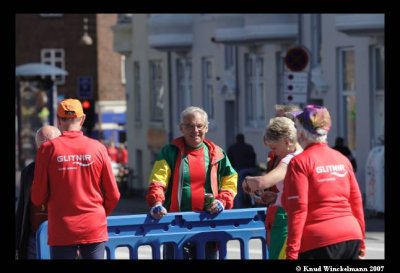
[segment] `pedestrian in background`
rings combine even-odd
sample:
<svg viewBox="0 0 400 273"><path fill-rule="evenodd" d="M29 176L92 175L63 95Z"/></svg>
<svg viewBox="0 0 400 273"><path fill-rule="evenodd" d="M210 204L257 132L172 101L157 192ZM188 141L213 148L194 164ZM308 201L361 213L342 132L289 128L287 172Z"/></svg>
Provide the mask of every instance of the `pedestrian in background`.
<svg viewBox="0 0 400 273"><path fill-rule="evenodd" d="M151 208L150 213L153 218L159 219L168 212L193 211L201 211L205 210L213 214L222 212L223 210L232 208L237 189L237 174L222 148L206 138L208 130L208 115L204 110L198 107L190 106L181 112L181 118L179 127L182 135L163 147L154 164L150 178L150 183L146 197L147 202ZM206 244L205 259L217 259L217 246L215 242ZM173 246L165 245L164 259L174 259ZM195 246L188 245L186 259L193 259L196 255ZM205 193L213 194L214 199L210 206L205 206Z"/></svg>
<svg viewBox="0 0 400 273"><path fill-rule="evenodd" d="M284 183L282 198L282 204L288 215L288 233L286 253L287 259L357 259L365 256L365 224L361 193L350 162L344 155L328 146L326 140L331 124L330 114L325 107L314 105L308 105L296 115L297 140L305 150L290 161Z"/></svg>
<svg viewBox="0 0 400 273"><path fill-rule="evenodd" d="M111 160L111 161L116 162L118 161L118 150L115 145L115 142L114 141L110 141L109 145L107 147L107 152Z"/></svg>
<svg viewBox="0 0 400 273"><path fill-rule="evenodd" d="M231 163L233 167L238 173L238 179L237 194L234 200L234 208L247 208L251 206L249 198L246 199L243 192L242 183L245 176L252 175L256 175L258 169L256 166L256 154L252 145L245 143L245 138L243 134L236 134L236 143L232 144L227 150L227 154Z"/></svg>
<svg viewBox="0 0 400 273"><path fill-rule="evenodd" d="M344 138L340 137L337 137L335 140L335 144L332 148L340 152L347 157L350 161L352 165L354 172L358 171L357 170L357 165L356 160L351 151L344 143Z"/></svg>
<svg viewBox="0 0 400 273"><path fill-rule="evenodd" d="M16 222L16 259L36 259L36 232L41 223L47 220L47 209L45 205L36 206L32 204L31 197L31 191L34 175L35 162L32 162L22 170L21 174L19 196L17 205ZM35 142L37 149L45 142L54 138L58 137L61 133L57 127L47 125L40 128L36 133Z"/></svg>
<svg viewBox="0 0 400 273"><path fill-rule="evenodd" d="M117 152L117 163L122 164L120 165L127 166L128 164L128 151L123 143L121 143L118 145Z"/></svg>
<svg viewBox="0 0 400 273"><path fill-rule="evenodd" d="M254 194L259 191L264 193L260 196L260 201L268 206L267 214L270 210L274 210L273 218L266 225L269 259L286 259L286 241L288 230L286 213L282 207L281 202L281 194L283 190L283 182L287 170L287 166L292 158L296 155L302 152L301 146L297 143L296 130L294 123L291 119L284 117L276 117L271 119L265 130L264 137L264 144L269 147L271 151L280 159L278 165L266 174L259 176L246 176L243 186L243 190L248 193ZM272 186L276 187L278 191L267 191L263 192L266 189L271 188Z"/></svg>
<svg viewBox="0 0 400 273"><path fill-rule="evenodd" d="M37 153L34 180L32 187L32 202L36 205L45 204L48 208L48 242L52 259L75 259L78 249L82 259L104 259L105 249L105 243L108 239L107 224L106 216L110 214L117 204L120 194L111 167L111 163L105 147L98 141L84 136L81 130L85 119L81 102L75 99L67 99L60 102L57 111L57 118L62 135L43 144Z"/></svg>

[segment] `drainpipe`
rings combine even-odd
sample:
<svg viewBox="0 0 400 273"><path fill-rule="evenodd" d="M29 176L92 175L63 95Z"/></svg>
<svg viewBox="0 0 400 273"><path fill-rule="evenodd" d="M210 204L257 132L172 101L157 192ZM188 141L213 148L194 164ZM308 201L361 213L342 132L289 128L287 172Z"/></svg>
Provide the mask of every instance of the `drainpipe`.
<svg viewBox="0 0 400 273"><path fill-rule="evenodd" d="M298 32L297 43L298 45L302 45L302 28L303 30L302 21L302 14L298 14Z"/></svg>

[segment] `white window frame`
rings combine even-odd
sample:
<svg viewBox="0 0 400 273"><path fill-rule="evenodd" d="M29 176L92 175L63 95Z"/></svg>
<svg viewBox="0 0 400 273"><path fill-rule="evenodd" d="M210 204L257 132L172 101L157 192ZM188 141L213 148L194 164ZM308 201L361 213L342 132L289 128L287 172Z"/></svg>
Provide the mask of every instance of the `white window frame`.
<svg viewBox="0 0 400 273"><path fill-rule="evenodd" d="M62 69L65 69L65 50L61 48L43 48L45 49L41 49L41 62L45 64L52 65ZM61 75L57 76L52 76L52 78L57 85L61 85L65 84L65 77L64 75Z"/></svg>

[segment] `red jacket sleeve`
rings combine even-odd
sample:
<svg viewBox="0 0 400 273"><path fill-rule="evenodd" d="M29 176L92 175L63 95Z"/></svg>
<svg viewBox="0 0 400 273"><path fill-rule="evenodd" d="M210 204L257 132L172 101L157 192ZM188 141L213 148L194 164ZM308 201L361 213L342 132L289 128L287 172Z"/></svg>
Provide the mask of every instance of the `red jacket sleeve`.
<svg viewBox="0 0 400 273"><path fill-rule="evenodd" d="M223 203L225 209L232 209L234 204L234 195L231 191L227 190L221 190L216 197L216 199L217 199Z"/></svg>
<svg viewBox="0 0 400 273"><path fill-rule="evenodd" d="M151 183L149 186L148 191L146 195L146 200L149 206L152 207L158 202L163 203L165 199L165 197L164 190L165 190L164 186L160 183Z"/></svg>

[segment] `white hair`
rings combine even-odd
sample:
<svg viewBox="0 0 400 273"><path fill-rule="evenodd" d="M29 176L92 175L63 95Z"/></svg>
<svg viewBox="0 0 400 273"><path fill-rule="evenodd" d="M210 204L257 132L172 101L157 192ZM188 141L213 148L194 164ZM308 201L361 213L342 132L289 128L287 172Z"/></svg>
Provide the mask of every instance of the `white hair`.
<svg viewBox="0 0 400 273"><path fill-rule="evenodd" d="M328 131L320 128L316 130L317 135L310 132L302 126L302 124L296 118L296 128L298 133L302 132L304 137L308 142L315 143L320 143L327 142L327 137Z"/></svg>
<svg viewBox="0 0 400 273"><path fill-rule="evenodd" d="M182 124L185 118L185 117L195 115L193 114L198 113L202 116L205 123L207 125L209 124L208 119L208 115L202 108L194 106L189 106L182 111L180 115L180 123Z"/></svg>

